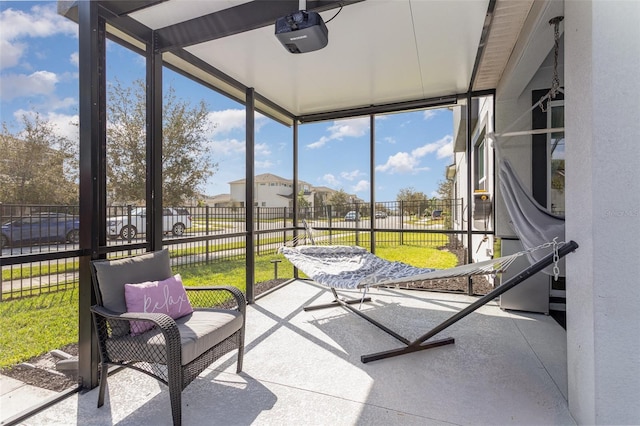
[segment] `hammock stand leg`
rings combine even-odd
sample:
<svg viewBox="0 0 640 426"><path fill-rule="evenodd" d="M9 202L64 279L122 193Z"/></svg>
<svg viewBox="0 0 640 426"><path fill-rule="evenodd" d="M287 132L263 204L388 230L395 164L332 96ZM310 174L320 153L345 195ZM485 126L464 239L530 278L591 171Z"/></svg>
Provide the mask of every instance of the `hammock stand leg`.
<svg viewBox="0 0 640 426"><path fill-rule="evenodd" d="M404 337L377 321L365 314L361 311L351 306L353 304L371 301L371 297L366 297L355 299L347 299L339 297L334 287L330 289L334 296L334 301L326 304L308 306L303 308L304 311L308 311L340 306L354 313L377 327L388 334L405 344L409 344L410 340Z"/></svg>
<svg viewBox="0 0 640 426"><path fill-rule="evenodd" d="M334 297L334 301L324 304L315 305L307 306L302 309L305 311L309 311L322 309L334 307L341 305L342 306L359 303L368 302L372 301L370 297L365 297L358 299L346 299L339 296L334 288L329 288L332 292Z"/></svg>
<svg viewBox="0 0 640 426"><path fill-rule="evenodd" d="M447 319L422 336L412 342L408 342L406 347L361 356L361 361L364 363L397 356L443 345L449 343L454 343L452 338L450 342L446 342L447 339L439 341L424 342L429 339L487 303L524 281L534 274L544 269L554 263L554 253L550 253L542 259L528 267L516 276L510 279L473 303ZM570 241L558 249L558 259L562 258L579 247L575 241Z"/></svg>

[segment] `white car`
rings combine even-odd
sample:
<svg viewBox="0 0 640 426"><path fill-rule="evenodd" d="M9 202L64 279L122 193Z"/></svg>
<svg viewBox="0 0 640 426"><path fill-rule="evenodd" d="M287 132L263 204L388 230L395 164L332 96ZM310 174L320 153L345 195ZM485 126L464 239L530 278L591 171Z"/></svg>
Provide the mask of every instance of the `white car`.
<svg viewBox="0 0 640 426"><path fill-rule="evenodd" d="M146 231L146 208L143 207L133 208L130 215L127 214L119 216L111 217L107 219L107 233L109 238L114 239L119 236L123 239L128 240L135 238L139 234L144 234ZM182 236L187 228L191 228L191 217L188 211L185 209L163 208L163 232L166 234L170 233L175 236Z"/></svg>
<svg viewBox="0 0 640 426"><path fill-rule="evenodd" d="M355 211L350 211L345 215L344 220L347 221L355 221L360 219L360 215Z"/></svg>

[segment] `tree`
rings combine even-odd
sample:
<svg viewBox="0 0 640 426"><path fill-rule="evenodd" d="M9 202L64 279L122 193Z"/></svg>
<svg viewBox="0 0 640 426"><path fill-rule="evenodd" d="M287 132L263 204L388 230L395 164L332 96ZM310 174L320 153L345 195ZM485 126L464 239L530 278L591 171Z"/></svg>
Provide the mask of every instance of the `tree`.
<svg viewBox="0 0 640 426"><path fill-rule="evenodd" d="M307 208L311 206L311 204L307 198L306 198L304 190L300 190L298 193L297 200L297 204L299 208Z"/></svg>
<svg viewBox="0 0 640 426"><path fill-rule="evenodd" d="M437 192L440 199L446 200L454 198L453 190L454 188L454 179L445 178L445 180L438 183L438 187Z"/></svg>
<svg viewBox="0 0 640 426"><path fill-rule="evenodd" d="M0 151L2 155L2 166L0 170L0 201L4 203L21 204L78 204L77 170L78 164L77 145L67 138L56 134L55 125L40 117L38 113L33 114L23 114L21 118L22 129L14 134L9 131L7 124L3 122L0 134Z"/></svg>
<svg viewBox="0 0 640 426"><path fill-rule="evenodd" d="M348 194L341 188L341 189L332 193L327 197L327 201L329 205L333 206L333 211L335 215L341 216L345 214L350 208L351 199L352 197Z"/></svg>
<svg viewBox="0 0 640 426"><path fill-rule="evenodd" d="M423 209L427 207L427 203L428 197L422 192L415 191L413 187L401 188L396 197L396 201L401 202L402 210L402 214L413 215L420 214Z"/></svg>
<svg viewBox="0 0 640 426"><path fill-rule="evenodd" d="M212 161L206 149L206 133L210 130L207 118L208 110L203 100L193 106L187 101L178 98L173 87L169 87L163 101L162 173L163 177L163 204L176 206L181 205L195 197L207 179L217 171L218 164ZM145 201L146 187L146 106L145 83L141 80L135 80L131 86L126 87L116 80L109 93L109 100L107 104L108 122L107 135L107 183L111 197L110 202L123 203L141 203Z"/></svg>
<svg viewBox="0 0 640 426"><path fill-rule="evenodd" d="M299 211L305 219L309 217L309 207L311 206L311 202L307 199L305 195L305 191L302 189L298 192L297 197L297 206Z"/></svg>

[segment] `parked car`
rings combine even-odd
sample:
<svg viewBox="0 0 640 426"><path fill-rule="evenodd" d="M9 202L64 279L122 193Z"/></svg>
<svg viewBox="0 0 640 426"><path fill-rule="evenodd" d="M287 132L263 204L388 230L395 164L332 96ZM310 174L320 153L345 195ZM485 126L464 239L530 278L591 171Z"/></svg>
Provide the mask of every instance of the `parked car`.
<svg viewBox="0 0 640 426"><path fill-rule="evenodd" d="M2 248L12 246L48 243L63 243L67 242L75 244L79 243L79 220L77 216L61 213L39 213L31 216L18 218L5 223L1 225L0 246Z"/></svg>
<svg viewBox="0 0 640 426"><path fill-rule="evenodd" d="M109 238L114 239L118 237L127 240L135 238L139 234L144 234L146 231L146 208L140 207L131 210L130 219L128 214L107 218L107 233ZM175 236L182 236L187 228L191 228L191 217L189 211L183 208L178 209L170 208L163 208L163 232L166 234L170 233Z"/></svg>
<svg viewBox="0 0 640 426"><path fill-rule="evenodd" d="M375 218L385 218L387 217L387 213L383 211L376 211L375 214Z"/></svg>
<svg viewBox="0 0 640 426"><path fill-rule="evenodd" d="M360 215L355 211L350 211L345 215L344 220L347 221L355 221L360 219Z"/></svg>

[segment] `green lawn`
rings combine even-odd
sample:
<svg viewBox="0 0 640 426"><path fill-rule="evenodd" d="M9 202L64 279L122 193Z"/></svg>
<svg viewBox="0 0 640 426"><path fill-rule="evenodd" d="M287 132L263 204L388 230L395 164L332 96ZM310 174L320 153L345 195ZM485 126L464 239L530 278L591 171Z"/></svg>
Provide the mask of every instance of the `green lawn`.
<svg viewBox="0 0 640 426"><path fill-rule="evenodd" d="M78 329L78 289L46 293L36 296L0 302L0 368L8 367L77 341ZM195 266L186 266L175 268L174 273L180 273L186 286L231 285L245 291L245 274L246 268L244 260L220 260L207 265ZM447 268L455 266L457 260L455 255L429 247L407 246L377 247L376 254L384 259L401 261L420 267ZM274 278L274 267L270 260L277 259L283 260L278 265L278 278L289 278L293 277L293 266L281 255L257 256L255 272L257 282L267 281Z"/></svg>

